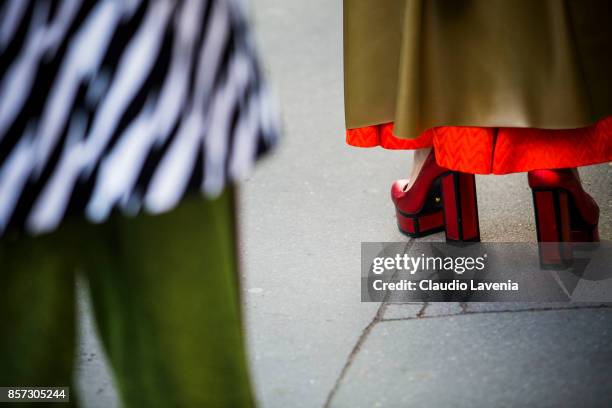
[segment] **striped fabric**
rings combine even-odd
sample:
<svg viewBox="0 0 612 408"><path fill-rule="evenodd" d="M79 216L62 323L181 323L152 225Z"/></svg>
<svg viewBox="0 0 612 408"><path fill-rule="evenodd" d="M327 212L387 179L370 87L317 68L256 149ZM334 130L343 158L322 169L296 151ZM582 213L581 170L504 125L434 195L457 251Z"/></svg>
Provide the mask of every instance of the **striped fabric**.
<svg viewBox="0 0 612 408"><path fill-rule="evenodd" d="M56 228L67 215L82 214L94 222L103 222L114 209L130 215L143 211L155 214L170 210L190 191L200 191L212 198L229 182L241 179L249 172L257 158L275 143L278 133L277 121L269 104L239 0L4 0L0 6L0 236L7 231L49 232Z"/></svg>

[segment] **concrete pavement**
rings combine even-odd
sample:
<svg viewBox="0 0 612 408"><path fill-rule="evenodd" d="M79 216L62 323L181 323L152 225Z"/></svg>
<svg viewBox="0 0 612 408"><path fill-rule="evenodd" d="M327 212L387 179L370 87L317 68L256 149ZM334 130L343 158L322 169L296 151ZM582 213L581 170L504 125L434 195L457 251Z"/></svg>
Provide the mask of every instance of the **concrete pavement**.
<svg viewBox="0 0 612 408"><path fill-rule="evenodd" d="M612 325L612 309L540 310L548 305L469 305L465 311L459 304L430 304L421 314L435 319L416 319L423 305L390 305L366 304L359 301L360 241L402 241L407 239L397 231L389 191L392 180L407 175L411 156L405 152L349 148L344 142L342 87L342 2L312 1L255 0L254 15L268 74L279 91L287 134L278 152L260 167L242 189L242 213L245 298L252 365L259 399L263 407L449 406L449 402L463 400L465 406L508 405L512 400L532 406L541 398L554 396L548 403L579 400L565 397L571 392L591 392L591 402L612 390L612 374L601 378L584 377L593 358L598 360L598 368L612 369L612 342L608 333ZM477 178L482 238L491 241L535 241L531 194L524 174ZM610 239L612 212L612 167L605 165L584 168L585 185L600 203L604 219L600 226L602 237ZM586 346L568 360L562 357L582 344ZM462 341L470 344L468 353L459 351ZM405 319L386 321L402 312ZM442 240L442 233L428 239ZM529 370L531 358L539 359ZM552 305L560 309L568 305Z"/></svg>

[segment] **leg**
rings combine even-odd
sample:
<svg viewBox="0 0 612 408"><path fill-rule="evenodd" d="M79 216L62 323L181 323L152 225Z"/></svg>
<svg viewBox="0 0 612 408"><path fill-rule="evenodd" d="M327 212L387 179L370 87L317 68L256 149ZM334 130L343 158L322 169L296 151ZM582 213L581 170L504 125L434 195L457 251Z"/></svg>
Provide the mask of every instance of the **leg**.
<svg viewBox="0 0 612 408"><path fill-rule="evenodd" d="M408 179L408 183L405 187L406 192L411 188L418 177L424 164L432 149L431 146L427 148L417 149L414 150L412 166L410 175Z"/></svg>
<svg viewBox="0 0 612 408"><path fill-rule="evenodd" d="M72 235L64 228L52 234L34 238L23 236L13 239L7 238L0 241L0 385L5 386L71 386L75 337L74 266L70 257L70 245L68 238ZM71 387L71 405L76 407L76 391ZM31 405L19 402L16 406L25 407ZM41 403L30 403L34 406L41 406Z"/></svg>
<svg viewBox="0 0 612 408"><path fill-rule="evenodd" d="M118 385L125 407L158 406L252 406L241 327L236 275L233 199L232 191L227 191L215 201L206 201L197 196L188 198L175 210L159 216L142 215L131 219L116 216L93 234L97 238L84 252L95 312L104 344L115 372Z"/></svg>

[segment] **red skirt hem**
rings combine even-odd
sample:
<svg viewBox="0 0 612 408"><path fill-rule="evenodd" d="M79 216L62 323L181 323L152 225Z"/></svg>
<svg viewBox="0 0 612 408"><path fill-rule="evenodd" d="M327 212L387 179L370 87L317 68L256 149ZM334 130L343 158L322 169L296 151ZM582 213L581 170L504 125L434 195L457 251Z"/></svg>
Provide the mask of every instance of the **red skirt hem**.
<svg viewBox="0 0 612 408"><path fill-rule="evenodd" d="M346 130L346 140L349 145L360 147L380 147L397 150L433 147L438 165L452 170L475 174L504 174L541 169L570 168L612 161L612 117L607 117L590 126L574 129L557 130L526 128L507 128L446 126L430 128L414 139L401 139L393 136L393 123L389 123Z"/></svg>

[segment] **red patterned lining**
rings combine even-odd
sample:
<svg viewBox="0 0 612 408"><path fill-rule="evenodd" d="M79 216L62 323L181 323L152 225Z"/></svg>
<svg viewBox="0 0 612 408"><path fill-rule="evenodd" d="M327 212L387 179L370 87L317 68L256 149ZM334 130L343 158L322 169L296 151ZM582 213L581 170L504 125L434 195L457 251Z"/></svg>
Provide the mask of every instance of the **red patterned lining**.
<svg viewBox="0 0 612 408"><path fill-rule="evenodd" d="M438 164L443 167L462 172L478 174L504 174L531 170L575 167L612 161L612 117L607 117L590 126L576 129L556 130L525 128L501 128L445 126L428 129L415 139L399 139L392 134L393 123L365 127L346 130L346 140L349 145L360 147L371 147L380 146L387 149L415 149L433 146Z"/></svg>

